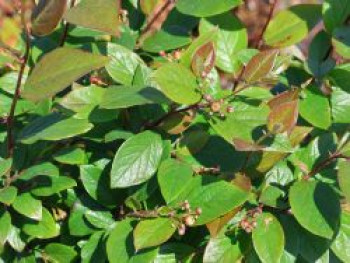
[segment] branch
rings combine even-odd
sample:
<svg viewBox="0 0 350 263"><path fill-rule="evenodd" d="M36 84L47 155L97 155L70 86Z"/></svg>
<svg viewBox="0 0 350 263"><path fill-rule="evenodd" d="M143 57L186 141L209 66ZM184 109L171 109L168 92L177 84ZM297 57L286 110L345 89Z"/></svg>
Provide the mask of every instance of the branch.
<svg viewBox="0 0 350 263"><path fill-rule="evenodd" d="M314 176L320 172L335 161L335 160L340 158L344 158L344 157L340 152L336 152L332 154L326 159L314 167L310 173L306 176L306 180L307 179Z"/></svg>
<svg viewBox="0 0 350 263"><path fill-rule="evenodd" d="M257 39L256 46L259 50L262 46L263 42L263 36L266 31L267 28L272 18L273 14L278 2L278 0L269 0L273 2L271 3L270 4L270 10L266 23L265 23L263 28L258 38Z"/></svg>
<svg viewBox="0 0 350 263"><path fill-rule="evenodd" d="M25 6L22 2L21 9L21 22L24 29L25 41L25 53L21 59L21 65L18 77L14 95L11 106L9 114L7 120L7 154L9 158L13 156L14 146L13 125L14 127L14 116L16 107L20 94L20 92L23 76L27 62L28 62L30 50L30 34L28 26L25 19Z"/></svg>

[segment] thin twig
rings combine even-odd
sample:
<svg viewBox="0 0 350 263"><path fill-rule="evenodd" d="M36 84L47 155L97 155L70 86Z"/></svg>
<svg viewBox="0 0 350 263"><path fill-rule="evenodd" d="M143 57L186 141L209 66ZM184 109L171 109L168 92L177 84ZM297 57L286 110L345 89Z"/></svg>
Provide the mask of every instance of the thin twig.
<svg viewBox="0 0 350 263"><path fill-rule="evenodd" d="M67 37L68 37L68 33L70 25L69 21L68 23L67 21L65 24L63 33L60 40L59 46L62 47L63 47ZM75 4L76 0L71 0L70 7L71 8L73 8Z"/></svg>
<svg viewBox="0 0 350 263"><path fill-rule="evenodd" d="M21 59L21 65L20 70L18 76L16 87L9 114L7 120L7 154L9 158L13 156L14 146L13 125L14 127L14 116L17 103L20 96L20 92L23 76L27 62L28 62L30 50L30 34L28 26L25 19L25 8L24 4L22 4L21 9L21 22L24 29L25 41L25 53Z"/></svg>
<svg viewBox="0 0 350 263"><path fill-rule="evenodd" d="M273 2L271 3L270 4L270 10L266 23L265 23L263 28L258 38L257 39L256 46L259 50L262 46L263 42L263 35L264 35L271 20L273 16L273 14L278 2L278 0L270 0Z"/></svg>
<svg viewBox="0 0 350 263"><path fill-rule="evenodd" d="M340 152L336 152L332 154L326 159L314 167L310 173L308 174L306 178L309 178L314 176L320 172L335 161L335 160L340 158L344 158L344 157Z"/></svg>

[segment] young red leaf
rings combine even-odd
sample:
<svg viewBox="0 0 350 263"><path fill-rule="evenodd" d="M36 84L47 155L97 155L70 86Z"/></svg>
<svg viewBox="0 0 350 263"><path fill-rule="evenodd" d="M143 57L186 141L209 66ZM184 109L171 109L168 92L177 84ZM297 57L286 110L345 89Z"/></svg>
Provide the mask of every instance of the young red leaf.
<svg viewBox="0 0 350 263"><path fill-rule="evenodd" d="M195 75L202 78L206 77L215 65L216 52L215 49L214 44L213 42L209 42L204 45L198 48L195 53L192 59L192 69Z"/></svg>

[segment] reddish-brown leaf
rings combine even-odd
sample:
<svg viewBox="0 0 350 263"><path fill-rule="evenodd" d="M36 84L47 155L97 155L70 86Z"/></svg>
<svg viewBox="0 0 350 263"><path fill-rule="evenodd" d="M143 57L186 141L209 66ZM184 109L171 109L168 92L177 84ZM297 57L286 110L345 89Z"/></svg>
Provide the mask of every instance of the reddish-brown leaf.
<svg viewBox="0 0 350 263"><path fill-rule="evenodd" d="M289 135L297 123L298 115L298 100L294 100L294 101L284 103L273 108L269 115L268 120L268 129L273 133L281 133L288 132Z"/></svg>
<svg viewBox="0 0 350 263"><path fill-rule="evenodd" d="M213 42L209 42L198 48L192 58L192 69L194 73L197 77L201 77L203 78L208 75L214 66L215 64L216 54L214 44Z"/></svg>
<svg viewBox="0 0 350 263"><path fill-rule="evenodd" d="M280 94L276 96L268 102L269 107L272 109L285 103L291 102L298 99L299 94L299 90L297 89L293 89L295 90L288 91Z"/></svg>
<svg viewBox="0 0 350 263"><path fill-rule="evenodd" d="M259 53L252 58L247 65L243 75L243 79L248 83L252 83L256 82L265 77L270 73L273 68L276 58L278 54L278 50L266 50L268 51L263 51Z"/></svg>

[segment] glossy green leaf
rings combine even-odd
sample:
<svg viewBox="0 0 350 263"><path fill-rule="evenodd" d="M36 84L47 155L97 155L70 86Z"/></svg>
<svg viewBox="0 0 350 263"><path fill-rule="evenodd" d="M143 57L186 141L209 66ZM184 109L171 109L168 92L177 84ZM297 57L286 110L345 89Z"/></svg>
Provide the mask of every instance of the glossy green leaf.
<svg viewBox="0 0 350 263"><path fill-rule="evenodd" d="M307 230L316 235L326 238L331 239L338 227L340 218L340 205L338 197L332 188L326 184L313 181L301 181L294 184L291 188L289 198L292 211L298 222Z"/></svg>
<svg viewBox="0 0 350 263"><path fill-rule="evenodd" d="M100 105L101 108L110 109L115 109L126 108L139 105L152 104L156 104L167 103L168 99L158 90L154 88L150 87L136 86L127 87L123 86L119 87L120 86L110 86L107 90L104 96Z"/></svg>
<svg viewBox="0 0 350 263"><path fill-rule="evenodd" d="M21 230L14 226L12 226L9 234L7 238L7 240L10 245L14 250L18 252L22 252L24 249L26 245L26 244L23 239L23 235L21 235L20 231Z"/></svg>
<svg viewBox="0 0 350 263"><path fill-rule="evenodd" d="M43 209L42 204L40 200L36 199L29 193L24 193L19 195L18 195L15 201L12 205L13 208L19 213L31 219L38 221L40 221L42 218Z"/></svg>
<svg viewBox="0 0 350 263"><path fill-rule="evenodd" d="M332 42L337 53L338 54L344 58L349 59L350 59L350 27L348 26L344 26L342 27L336 28L334 31Z"/></svg>
<svg viewBox="0 0 350 263"><path fill-rule="evenodd" d="M202 213L196 222L196 225L202 225L207 223L229 212L243 204L248 199L249 193L230 183L208 176L201 176L202 186L197 187L190 192L186 199L188 200L192 208L200 207L202 209Z"/></svg>
<svg viewBox="0 0 350 263"><path fill-rule="evenodd" d="M107 48L107 53L110 58L110 63L106 64L106 69L111 77L117 82L123 85L127 85L127 86L132 84L135 73L138 67L141 67L142 72L147 72L148 68L143 61L137 54L126 48L120 45L115 44L111 43L108 43Z"/></svg>
<svg viewBox="0 0 350 263"><path fill-rule="evenodd" d="M17 196L17 188L13 186L11 186L4 188L0 189L0 202L4 204L8 205L12 204L15 200Z"/></svg>
<svg viewBox="0 0 350 263"><path fill-rule="evenodd" d="M22 230L27 234L34 237L41 239L47 239L52 238L58 236L60 232L60 228L53 217L50 213L46 208L42 208L42 219L38 222L29 222L24 224Z"/></svg>
<svg viewBox="0 0 350 263"><path fill-rule="evenodd" d="M314 126L323 129L328 129L331 124L331 110L329 100L321 91L317 86L312 85L312 86L307 87L303 94L303 98L300 102L300 106L299 108L300 114L303 118ZM312 105L312 107L309 106Z"/></svg>
<svg viewBox="0 0 350 263"><path fill-rule="evenodd" d="M199 29L201 34L207 33L213 30L218 26L215 44L216 42L216 64L220 69L230 73L234 73L241 68L242 64L239 57L238 52L246 48L248 44L248 39L247 30L243 26L239 19L237 18L229 12L212 17L207 18L201 20Z"/></svg>
<svg viewBox="0 0 350 263"><path fill-rule="evenodd" d="M111 213L104 211L98 211L88 210L85 214L85 218L93 225L98 228L104 229L108 229L114 226L115 221Z"/></svg>
<svg viewBox="0 0 350 263"><path fill-rule="evenodd" d="M35 67L26 81L23 91L21 92L21 96L29 100L36 102L53 96L68 87L71 83L93 70L103 67L109 60L107 57L93 54L79 50L63 47L65 48L58 48L44 56ZM44 70L45 74L42 74Z"/></svg>
<svg viewBox="0 0 350 263"><path fill-rule="evenodd" d="M253 229L252 236L254 247L260 259L264 263L279 263L283 253L285 243L285 239L283 229L279 222L272 214L268 213L264 213L257 217L257 226Z"/></svg>
<svg viewBox="0 0 350 263"><path fill-rule="evenodd" d="M11 222L11 216L9 212L2 209L0 211L0 247L3 247L7 239L10 234L12 225Z"/></svg>
<svg viewBox="0 0 350 263"><path fill-rule="evenodd" d="M239 245L239 240L237 240L235 236L233 237L227 236L222 231L219 235L214 238L211 238L206 247L203 258L203 263L216 263L235 262L239 261L242 257L242 253L241 249Z"/></svg>
<svg viewBox="0 0 350 263"><path fill-rule="evenodd" d="M348 161L341 161L338 168L338 179L340 187L344 195L349 202L350 200L350 162Z"/></svg>
<svg viewBox="0 0 350 263"><path fill-rule="evenodd" d="M61 262L69 263L73 263L75 260L77 256L77 252L75 251L73 247L69 246L59 243L50 243L45 247L44 251L45 255L50 261L50 262L57 263L63 263Z"/></svg>
<svg viewBox="0 0 350 263"><path fill-rule="evenodd" d="M11 170L12 164L13 162L11 158L5 159L0 158L0 176L2 176L9 172Z"/></svg>
<svg viewBox="0 0 350 263"><path fill-rule="evenodd" d="M132 255L133 251L133 241L132 237L133 225L132 221L126 219L116 224L115 228L111 232L107 241L106 249L109 262L114 263L124 262L128 262Z"/></svg>
<svg viewBox="0 0 350 263"><path fill-rule="evenodd" d="M88 263L92 262L97 263L102 263L106 262L107 256L105 249L105 247L104 232L100 231L102 232L97 232L92 235L91 236L87 242L83 245L81 252L82 263Z"/></svg>
<svg viewBox="0 0 350 263"><path fill-rule="evenodd" d="M143 183L152 177L156 171L161 160L163 149L163 144L160 136L152 132L146 131L128 139L118 150L113 161L111 173L111 188L123 188Z"/></svg>
<svg viewBox="0 0 350 263"><path fill-rule="evenodd" d="M61 163L73 165L80 165L85 164L85 163L87 160L87 158L84 150L80 148L74 147L70 147L60 151L53 155L54 160Z"/></svg>
<svg viewBox="0 0 350 263"><path fill-rule="evenodd" d="M173 159L169 159L161 163L157 175L160 188L162 194L167 203L174 203L183 201L186 196L191 190L193 187L192 179L193 171L189 165L180 162Z"/></svg>
<svg viewBox="0 0 350 263"><path fill-rule="evenodd" d="M144 220L137 224L133 234L134 240L135 249L138 250L155 246L159 245L166 242L173 234L176 230L174 224L171 219L167 218L157 218L155 219Z"/></svg>
<svg viewBox="0 0 350 263"><path fill-rule="evenodd" d="M259 106L255 106L242 102L237 101L231 104L234 109L234 112L227 115L225 119L218 118L214 118L211 120L211 124L215 131L226 140L230 143L233 143L236 139L243 140L249 142L253 142L253 131L258 127L266 124L269 112L269 108L265 105Z"/></svg>
<svg viewBox="0 0 350 263"><path fill-rule="evenodd" d="M345 63L343 64L338 66L333 69L328 75L334 85L340 88L346 92L350 93L350 89L348 84L350 80L350 73L349 75L350 69L350 63Z"/></svg>
<svg viewBox="0 0 350 263"><path fill-rule="evenodd" d="M219 2L214 2L210 0L179 0L176 6L180 12L191 15L199 17L206 17L211 16L225 12L241 4L243 2L240 0L223 0Z"/></svg>
<svg viewBox="0 0 350 263"><path fill-rule="evenodd" d="M69 177L65 176L54 177L48 176L39 176L35 178L35 185L33 189L31 191L32 194L36 196L50 196L61 192L62 191L75 187L77 184L75 180Z"/></svg>
<svg viewBox="0 0 350 263"><path fill-rule="evenodd" d="M99 31L113 35L119 35L119 21L118 17L119 13L119 5L117 1L111 0L81 0L79 4L72 8L68 10L64 16L65 20L66 20L70 23Z"/></svg>
<svg viewBox="0 0 350 263"><path fill-rule="evenodd" d="M311 30L316 23L321 19L321 5L311 4L303 4L299 5L295 5L286 10L280 11L272 20L269 24L264 34L264 39L267 45L275 47L285 47L293 45L303 40L308 34L309 30Z"/></svg>
<svg viewBox="0 0 350 263"><path fill-rule="evenodd" d="M182 104L194 104L198 102L201 98L197 83L196 78L189 70L180 64L172 63L167 63L154 72L153 79L158 86L161 91L170 99L177 103Z"/></svg>
<svg viewBox="0 0 350 263"><path fill-rule="evenodd" d="M334 29L342 25L346 20L350 14L350 1L348 0L344 0L340 1L336 0L325 0L323 4L323 8L322 10L324 23L327 30L331 33L332 33Z"/></svg>
<svg viewBox="0 0 350 263"><path fill-rule="evenodd" d="M332 243L331 247L332 251L336 254L336 256L344 262L348 262L350 259L350 252L349 248L350 236L350 216L349 212L343 210L341 218L341 223L339 231L337 235Z"/></svg>
<svg viewBox="0 0 350 263"><path fill-rule="evenodd" d="M331 96L331 104L332 118L334 123L342 123L346 124L350 123L350 93L344 91L338 88L335 88L332 93Z"/></svg>
<svg viewBox="0 0 350 263"><path fill-rule="evenodd" d="M50 34L56 27L60 21L66 8L67 4L67 0L58 1L52 0L40 0L37 6L34 8L32 16L32 34L39 36L44 36Z"/></svg>
<svg viewBox="0 0 350 263"><path fill-rule="evenodd" d="M23 129L21 133L21 139L22 143L28 144L32 144L40 140L52 141L56 141L76 136L87 132L93 128L93 125L86 120L82 119L69 118L65 119L60 114L54 113L49 115L42 117L37 118Z"/></svg>

